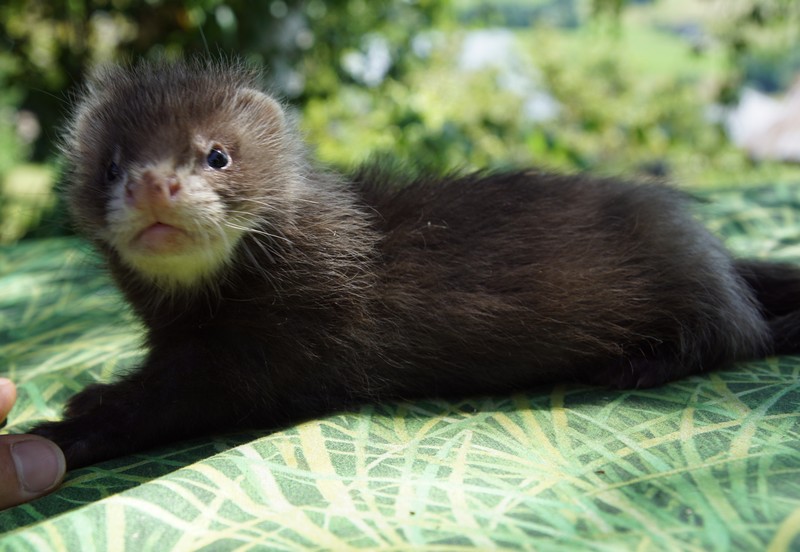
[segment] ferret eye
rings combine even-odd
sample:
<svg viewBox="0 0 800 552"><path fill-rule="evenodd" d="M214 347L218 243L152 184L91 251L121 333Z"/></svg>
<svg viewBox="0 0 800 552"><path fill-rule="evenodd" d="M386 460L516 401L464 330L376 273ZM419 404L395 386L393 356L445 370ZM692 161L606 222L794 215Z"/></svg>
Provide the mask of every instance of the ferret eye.
<svg viewBox="0 0 800 552"><path fill-rule="evenodd" d="M120 175L120 171L119 167L116 163L112 161L108 166L106 172L106 178L107 182L113 182L117 180Z"/></svg>
<svg viewBox="0 0 800 552"><path fill-rule="evenodd" d="M225 153L218 149L212 149L207 156L206 161L209 167L219 170L225 167L229 164L229 157Z"/></svg>

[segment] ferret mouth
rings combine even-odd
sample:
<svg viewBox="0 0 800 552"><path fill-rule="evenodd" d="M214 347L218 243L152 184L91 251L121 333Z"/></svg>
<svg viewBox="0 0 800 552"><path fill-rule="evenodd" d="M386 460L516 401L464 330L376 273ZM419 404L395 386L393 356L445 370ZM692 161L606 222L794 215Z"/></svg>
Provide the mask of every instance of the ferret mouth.
<svg viewBox="0 0 800 552"><path fill-rule="evenodd" d="M132 246L137 249L142 249L150 253L164 254L171 253L178 253L186 249L192 240L191 235L183 229L173 225L158 221L151 224L136 234L132 241Z"/></svg>

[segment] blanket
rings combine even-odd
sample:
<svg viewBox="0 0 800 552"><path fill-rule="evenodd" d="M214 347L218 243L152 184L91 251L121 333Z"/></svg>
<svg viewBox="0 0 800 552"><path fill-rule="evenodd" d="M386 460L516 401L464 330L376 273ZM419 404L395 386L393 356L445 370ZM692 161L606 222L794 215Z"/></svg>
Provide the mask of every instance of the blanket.
<svg viewBox="0 0 800 552"><path fill-rule="evenodd" d="M509 395L391 403L332 415L270 433L254 431L209 436L127 456L70 472L60 490L36 501L0 512L0 549L17 551L66 550L162 551L169 550L529 549L544 550L800 550L800 357L788 356L738 364L727 370L693 376L656 389L618 391L574 385L555 385ZM47 238L0 249L0 373L19 385L19 397L5 431L19 434L44 419L57 419L67 398L92 382L110 380L142 359L141 329L87 246L77 238ZM738 255L800 262L800 185L697 193L697 214Z"/></svg>

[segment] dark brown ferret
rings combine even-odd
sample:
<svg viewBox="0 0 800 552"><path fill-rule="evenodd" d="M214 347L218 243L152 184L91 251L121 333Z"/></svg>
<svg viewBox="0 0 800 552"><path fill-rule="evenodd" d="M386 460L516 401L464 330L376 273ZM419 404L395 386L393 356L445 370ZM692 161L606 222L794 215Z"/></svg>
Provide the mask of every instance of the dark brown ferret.
<svg viewBox="0 0 800 552"><path fill-rule="evenodd" d="M131 68L109 68L96 73L78 103L63 146L70 168L67 196L77 226L105 256L113 278L146 327L147 360L116 383L90 386L67 403L64 421L41 424L35 431L61 445L70 469L184 437L236 427L272 427L369 401L427 396L503 393L561 380L620 387L647 387L744 359L799 351L800 271L784 265L734 260L688 212L680 194L664 187L528 171L441 176L406 176L400 171L368 166L347 177L320 170L309 160L281 105L258 89L255 75L239 66L200 63L140 64Z"/></svg>

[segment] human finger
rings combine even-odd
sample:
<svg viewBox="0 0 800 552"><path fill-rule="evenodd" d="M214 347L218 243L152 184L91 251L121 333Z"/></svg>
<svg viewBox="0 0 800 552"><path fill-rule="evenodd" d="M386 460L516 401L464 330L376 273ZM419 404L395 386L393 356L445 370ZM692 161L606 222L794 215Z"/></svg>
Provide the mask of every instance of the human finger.
<svg viewBox="0 0 800 552"><path fill-rule="evenodd" d="M5 421L16 400L17 393L15 384L10 380L6 378L0 378L0 422Z"/></svg>
<svg viewBox="0 0 800 552"><path fill-rule="evenodd" d="M63 479L67 467L63 453L57 445L51 441L35 435L19 434L17 435L0 435L0 509L18 505L49 493L57 487Z"/></svg>

